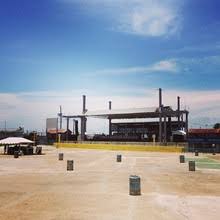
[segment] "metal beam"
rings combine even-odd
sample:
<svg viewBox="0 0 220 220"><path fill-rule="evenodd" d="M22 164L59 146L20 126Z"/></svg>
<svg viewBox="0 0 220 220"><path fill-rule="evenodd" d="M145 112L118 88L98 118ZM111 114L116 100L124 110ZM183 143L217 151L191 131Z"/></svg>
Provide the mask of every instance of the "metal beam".
<svg viewBox="0 0 220 220"><path fill-rule="evenodd" d="M85 117L81 117L81 141L84 141L85 139L85 120L86 118Z"/></svg>
<svg viewBox="0 0 220 220"><path fill-rule="evenodd" d="M113 135L112 134L112 126L111 119L109 119L109 136ZM113 109L112 108L112 103L113 102L109 101L109 110Z"/></svg>
<svg viewBox="0 0 220 220"><path fill-rule="evenodd" d="M83 95L83 111L82 111L84 115L86 112L86 97L87 96Z"/></svg>
<svg viewBox="0 0 220 220"><path fill-rule="evenodd" d="M164 140L163 140L166 145L167 142L167 126L166 119L166 115L164 115Z"/></svg>
<svg viewBox="0 0 220 220"><path fill-rule="evenodd" d="M159 88L159 141L161 144L162 140L162 90L163 89Z"/></svg>
<svg viewBox="0 0 220 220"><path fill-rule="evenodd" d="M186 119L185 123L185 127L186 137L188 137L188 117L189 113L187 111L186 113L186 117L185 121Z"/></svg>
<svg viewBox="0 0 220 220"><path fill-rule="evenodd" d="M66 137L66 141L68 141L68 136L69 132L68 134L69 128L69 118L67 118L67 127L66 131L67 129Z"/></svg>
<svg viewBox="0 0 220 220"><path fill-rule="evenodd" d="M178 129L180 129L180 98L178 95L177 100L177 107L178 117L177 115L178 121Z"/></svg>

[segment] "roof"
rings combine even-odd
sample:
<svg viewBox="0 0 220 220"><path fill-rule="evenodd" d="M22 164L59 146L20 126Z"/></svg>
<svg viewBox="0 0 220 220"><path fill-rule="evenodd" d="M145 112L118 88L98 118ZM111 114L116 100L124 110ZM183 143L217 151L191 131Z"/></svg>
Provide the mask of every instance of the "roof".
<svg viewBox="0 0 220 220"><path fill-rule="evenodd" d="M88 117L93 117L108 118L112 118L116 119L123 118L130 118L143 117L148 113L156 113L158 108L156 107L151 107L149 108L139 108L121 109L108 110L94 111L87 111L84 115Z"/></svg>
<svg viewBox="0 0 220 220"><path fill-rule="evenodd" d="M0 140L0 145L7 145L22 144L33 144L34 142L29 140L25 138L19 137L10 137Z"/></svg>
<svg viewBox="0 0 220 220"><path fill-rule="evenodd" d="M158 118L159 116L159 108L157 107L146 107L144 108L139 108L119 109L106 110L94 111L88 111L83 114L79 115L67 116L62 116L65 117L71 118L86 117L95 117L107 119L124 119L143 118ZM173 109L169 106L164 106L163 111L167 116L177 116L177 111L171 110ZM180 113L184 113L187 111L180 111Z"/></svg>
<svg viewBox="0 0 220 220"><path fill-rule="evenodd" d="M192 134L220 134L220 129L189 129L189 133Z"/></svg>
<svg viewBox="0 0 220 220"><path fill-rule="evenodd" d="M65 129L49 129L48 128L47 133L52 134L58 134L56 133L61 134L67 133L65 132L68 130Z"/></svg>
<svg viewBox="0 0 220 220"><path fill-rule="evenodd" d="M172 131L172 134L175 135L181 135L185 136L186 134L186 132L182 130L178 130L176 131Z"/></svg>

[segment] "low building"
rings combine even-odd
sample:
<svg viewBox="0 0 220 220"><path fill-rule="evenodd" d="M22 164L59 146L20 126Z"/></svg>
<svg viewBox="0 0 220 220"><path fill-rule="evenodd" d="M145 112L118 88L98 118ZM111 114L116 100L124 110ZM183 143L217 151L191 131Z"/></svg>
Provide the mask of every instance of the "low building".
<svg viewBox="0 0 220 220"><path fill-rule="evenodd" d="M157 140L158 139L159 133L159 123L160 122L157 121L153 122L126 122L112 123L112 132L113 136L121 137L122 139L125 138L125 139L130 137L132 140L139 141L153 141L153 136L155 136ZM173 137L172 133L173 131L177 131L179 127L178 121L174 121L168 120L167 122L167 126L166 133L167 141L173 141ZM185 127L185 122L181 122L181 127ZM164 122L162 126L164 127Z"/></svg>
<svg viewBox="0 0 220 220"><path fill-rule="evenodd" d="M63 141L68 141L73 140L72 134L71 130L61 129L48 129L47 132L47 139L48 143L53 144L55 142L60 141L58 140Z"/></svg>
<svg viewBox="0 0 220 220"><path fill-rule="evenodd" d="M190 129L188 135L188 139L187 137L189 151L193 151L197 150L201 152L220 152L220 129Z"/></svg>
<svg viewBox="0 0 220 220"><path fill-rule="evenodd" d="M0 140L8 137L23 137L24 135L24 128L20 127L16 129L0 129Z"/></svg>

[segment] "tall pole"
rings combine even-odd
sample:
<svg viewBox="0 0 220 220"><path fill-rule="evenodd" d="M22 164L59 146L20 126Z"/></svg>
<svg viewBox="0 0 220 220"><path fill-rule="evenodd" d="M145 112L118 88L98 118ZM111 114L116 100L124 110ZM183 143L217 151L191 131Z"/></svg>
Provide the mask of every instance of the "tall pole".
<svg viewBox="0 0 220 220"><path fill-rule="evenodd" d="M181 116L181 121L180 126L181 124L181 130L183 130L184 126L184 122L183 113Z"/></svg>
<svg viewBox="0 0 220 220"><path fill-rule="evenodd" d="M59 142L58 133L58 118L56 118L56 142L58 143Z"/></svg>
<svg viewBox="0 0 220 220"><path fill-rule="evenodd" d="M159 141L161 144L162 140L162 90L163 89L159 88Z"/></svg>
<svg viewBox="0 0 220 220"><path fill-rule="evenodd" d="M189 112L186 112L186 116L185 127L186 137L188 137L188 116Z"/></svg>
<svg viewBox="0 0 220 220"><path fill-rule="evenodd" d="M66 133L67 131L66 136L66 141L68 141L69 137L69 118L67 116L67 126Z"/></svg>
<svg viewBox="0 0 220 220"><path fill-rule="evenodd" d="M180 129L180 98L178 95L177 100L177 104L178 118L178 129Z"/></svg>
<svg viewBox="0 0 220 220"><path fill-rule="evenodd" d="M72 133L74 136L75 132L75 119L73 119L73 128Z"/></svg>
<svg viewBox="0 0 220 220"><path fill-rule="evenodd" d="M87 96L83 95L83 114L86 113L86 97Z"/></svg>
<svg viewBox="0 0 220 220"><path fill-rule="evenodd" d="M112 127L111 118L109 118L109 136L113 135L112 134ZM112 108L112 103L113 102L109 101L109 110L113 109Z"/></svg>
<svg viewBox="0 0 220 220"><path fill-rule="evenodd" d="M164 115L164 142L166 145L167 139L167 125L166 120L167 122L166 118L166 115Z"/></svg>
<svg viewBox="0 0 220 220"><path fill-rule="evenodd" d="M82 116L81 119L81 140L84 141L85 139L86 124L86 120L85 116ZM83 106L82 113L85 114L87 110L86 109L86 97L87 96L83 95Z"/></svg>
<svg viewBox="0 0 220 220"><path fill-rule="evenodd" d="M60 106L60 115L59 113L60 119L60 129L62 129L62 106Z"/></svg>

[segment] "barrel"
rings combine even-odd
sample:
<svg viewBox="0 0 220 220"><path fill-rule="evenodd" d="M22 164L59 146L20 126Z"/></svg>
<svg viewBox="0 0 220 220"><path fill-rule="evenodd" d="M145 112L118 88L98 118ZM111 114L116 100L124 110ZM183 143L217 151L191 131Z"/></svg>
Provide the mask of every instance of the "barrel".
<svg viewBox="0 0 220 220"><path fill-rule="evenodd" d="M122 160L122 155L117 155L117 162L121 162Z"/></svg>
<svg viewBox="0 0 220 220"><path fill-rule="evenodd" d="M59 158L60 162L62 159L63 161L64 155L63 153L59 153Z"/></svg>
<svg viewBox="0 0 220 220"><path fill-rule="evenodd" d="M129 179L129 185L130 191L130 195L136 196L137 195L141 195L141 181L140 177L135 175L131 175Z"/></svg>
<svg viewBox="0 0 220 220"><path fill-rule="evenodd" d="M42 153L42 147L36 147L36 153L37 155L41 155Z"/></svg>
<svg viewBox="0 0 220 220"><path fill-rule="evenodd" d="M195 152L195 156L199 156L199 151L197 149Z"/></svg>
<svg viewBox="0 0 220 220"><path fill-rule="evenodd" d="M179 158L180 159L180 163L185 163L185 156L184 155L180 155Z"/></svg>
<svg viewBox="0 0 220 220"><path fill-rule="evenodd" d="M67 160L67 171L73 171L74 169L74 161L72 160Z"/></svg>
<svg viewBox="0 0 220 220"><path fill-rule="evenodd" d="M189 171L195 171L195 161L189 161Z"/></svg>
<svg viewBox="0 0 220 220"><path fill-rule="evenodd" d="M14 158L19 158L19 151L14 151Z"/></svg>

